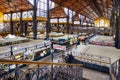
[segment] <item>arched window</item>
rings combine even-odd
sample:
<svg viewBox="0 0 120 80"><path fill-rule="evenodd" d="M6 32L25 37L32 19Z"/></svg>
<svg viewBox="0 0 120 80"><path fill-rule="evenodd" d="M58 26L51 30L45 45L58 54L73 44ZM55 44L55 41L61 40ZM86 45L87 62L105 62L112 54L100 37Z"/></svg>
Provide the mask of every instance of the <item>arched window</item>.
<svg viewBox="0 0 120 80"><path fill-rule="evenodd" d="M100 20L100 26L104 26L104 20Z"/></svg>
<svg viewBox="0 0 120 80"><path fill-rule="evenodd" d="M106 22L105 27L108 27L108 23L107 24Z"/></svg>
<svg viewBox="0 0 120 80"><path fill-rule="evenodd" d="M71 23L72 19L72 10L69 10L69 20ZM64 11L67 16L68 14L68 8L64 8ZM75 13L73 10L73 15L74 17Z"/></svg>
<svg viewBox="0 0 120 80"><path fill-rule="evenodd" d="M37 0L37 16L46 17L47 15L47 0ZM49 6L50 10L52 8L54 8L54 2L50 1L49 2ZM33 5L34 5L34 0L27 0Z"/></svg>

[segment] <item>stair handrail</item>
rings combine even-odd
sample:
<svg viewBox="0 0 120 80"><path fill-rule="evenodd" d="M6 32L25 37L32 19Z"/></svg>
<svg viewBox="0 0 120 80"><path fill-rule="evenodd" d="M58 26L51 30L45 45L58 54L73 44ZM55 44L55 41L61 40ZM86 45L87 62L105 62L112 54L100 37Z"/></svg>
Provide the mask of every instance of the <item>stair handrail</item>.
<svg viewBox="0 0 120 80"><path fill-rule="evenodd" d="M36 61L32 61L18 60L14 60L4 59L0 59L0 63L5 64L37 64L41 65L39 64L44 65L53 65L66 66L64 65L69 66L81 66L82 67L84 65L80 64L74 64L64 63L60 63L48 62Z"/></svg>

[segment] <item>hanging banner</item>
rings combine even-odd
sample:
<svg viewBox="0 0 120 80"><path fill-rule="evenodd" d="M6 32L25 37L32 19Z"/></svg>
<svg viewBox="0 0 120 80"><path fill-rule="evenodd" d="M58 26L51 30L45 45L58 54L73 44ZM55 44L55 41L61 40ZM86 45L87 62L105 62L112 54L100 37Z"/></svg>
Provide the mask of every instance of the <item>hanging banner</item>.
<svg viewBox="0 0 120 80"><path fill-rule="evenodd" d="M57 44L53 44L53 49L56 49L66 51L66 46L59 45Z"/></svg>

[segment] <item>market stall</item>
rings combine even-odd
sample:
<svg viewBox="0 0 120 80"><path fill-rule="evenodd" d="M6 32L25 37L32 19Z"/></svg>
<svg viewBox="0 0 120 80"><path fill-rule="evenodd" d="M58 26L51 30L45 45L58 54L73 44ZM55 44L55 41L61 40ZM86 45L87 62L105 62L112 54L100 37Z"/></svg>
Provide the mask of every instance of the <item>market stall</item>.
<svg viewBox="0 0 120 80"><path fill-rule="evenodd" d="M106 46L114 46L115 44L114 45L115 41L114 41L112 36L107 36L97 35L93 37L88 41L92 44Z"/></svg>
<svg viewBox="0 0 120 80"><path fill-rule="evenodd" d="M0 46L7 45L17 44L20 43L29 41L29 39L24 37L15 36L15 35L8 34L7 36L3 38L1 36L0 41Z"/></svg>
<svg viewBox="0 0 120 80"><path fill-rule="evenodd" d="M52 40L53 44L57 44L64 45L68 48L73 45L77 43L77 35L63 35L65 36L57 37L50 37Z"/></svg>

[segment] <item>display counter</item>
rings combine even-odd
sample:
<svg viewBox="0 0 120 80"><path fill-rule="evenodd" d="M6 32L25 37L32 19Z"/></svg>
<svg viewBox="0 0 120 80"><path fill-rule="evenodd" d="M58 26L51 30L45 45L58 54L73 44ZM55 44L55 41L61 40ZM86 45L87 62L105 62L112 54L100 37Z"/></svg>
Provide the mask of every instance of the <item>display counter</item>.
<svg viewBox="0 0 120 80"><path fill-rule="evenodd" d="M29 41L29 39L24 37L15 36L11 35L9 35L5 37L0 39L0 46L9 45L16 44Z"/></svg>
<svg viewBox="0 0 120 80"><path fill-rule="evenodd" d="M88 41L92 44L105 46L114 46L115 45L115 41L114 41L112 36L107 36L97 35L93 37Z"/></svg>
<svg viewBox="0 0 120 80"><path fill-rule="evenodd" d="M33 54L34 53L38 52L39 51L45 50L49 48L51 48L51 42L49 41L41 41L40 43L29 45L20 47L19 45L13 46L15 45L11 46L10 45L10 50L8 50L5 52L0 54L0 58L8 58L12 56L14 56L15 59L20 59L20 58L25 56L22 54L30 54L31 52L30 53L31 49ZM12 52L12 54L10 53ZM12 48L12 51L11 50ZM23 59L24 59L24 58L23 57Z"/></svg>
<svg viewBox="0 0 120 80"><path fill-rule="evenodd" d="M49 33L49 36L52 37L57 37L64 36L64 34L62 33L53 32Z"/></svg>
<svg viewBox="0 0 120 80"><path fill-rule="evenodd" d="M41 43L38 43L38 45L34 45L30 47L22 48L18 50L13 51L13 56L11 57L12 56L3 57L1 58L8 59L13 58L15 60L23 60L36 61L48 56L49 55L50 55L51 42L49 41L45 41ZM14 72L14 70L16 67L16 65L12 65L0 64L0 68L1 66L0 71L4 70L2 71L4 72L0 74L0 76L2 76L6 74L7 73L11 73L13 70ZM26 66L26 65L21 64L17 66L20 68L22 68ZM7 54L2 54L5 55Z"/></svg>
<svg viewBox="0 0 120 80"><path fill-rule="evenodd" d="M68 48L73 45L77 43L77 35L63 35L65 36L57 37L50 37L52 41L53 45L54 44L64 45Z"/></svg>
<svg viewBox="0 0 120 80"><path fill-rule="evenodd" d="M9 45L20 43L29 41L29 39L27 38L22 38L20 39L8 39L0 40L0 46Z"/></svg>

